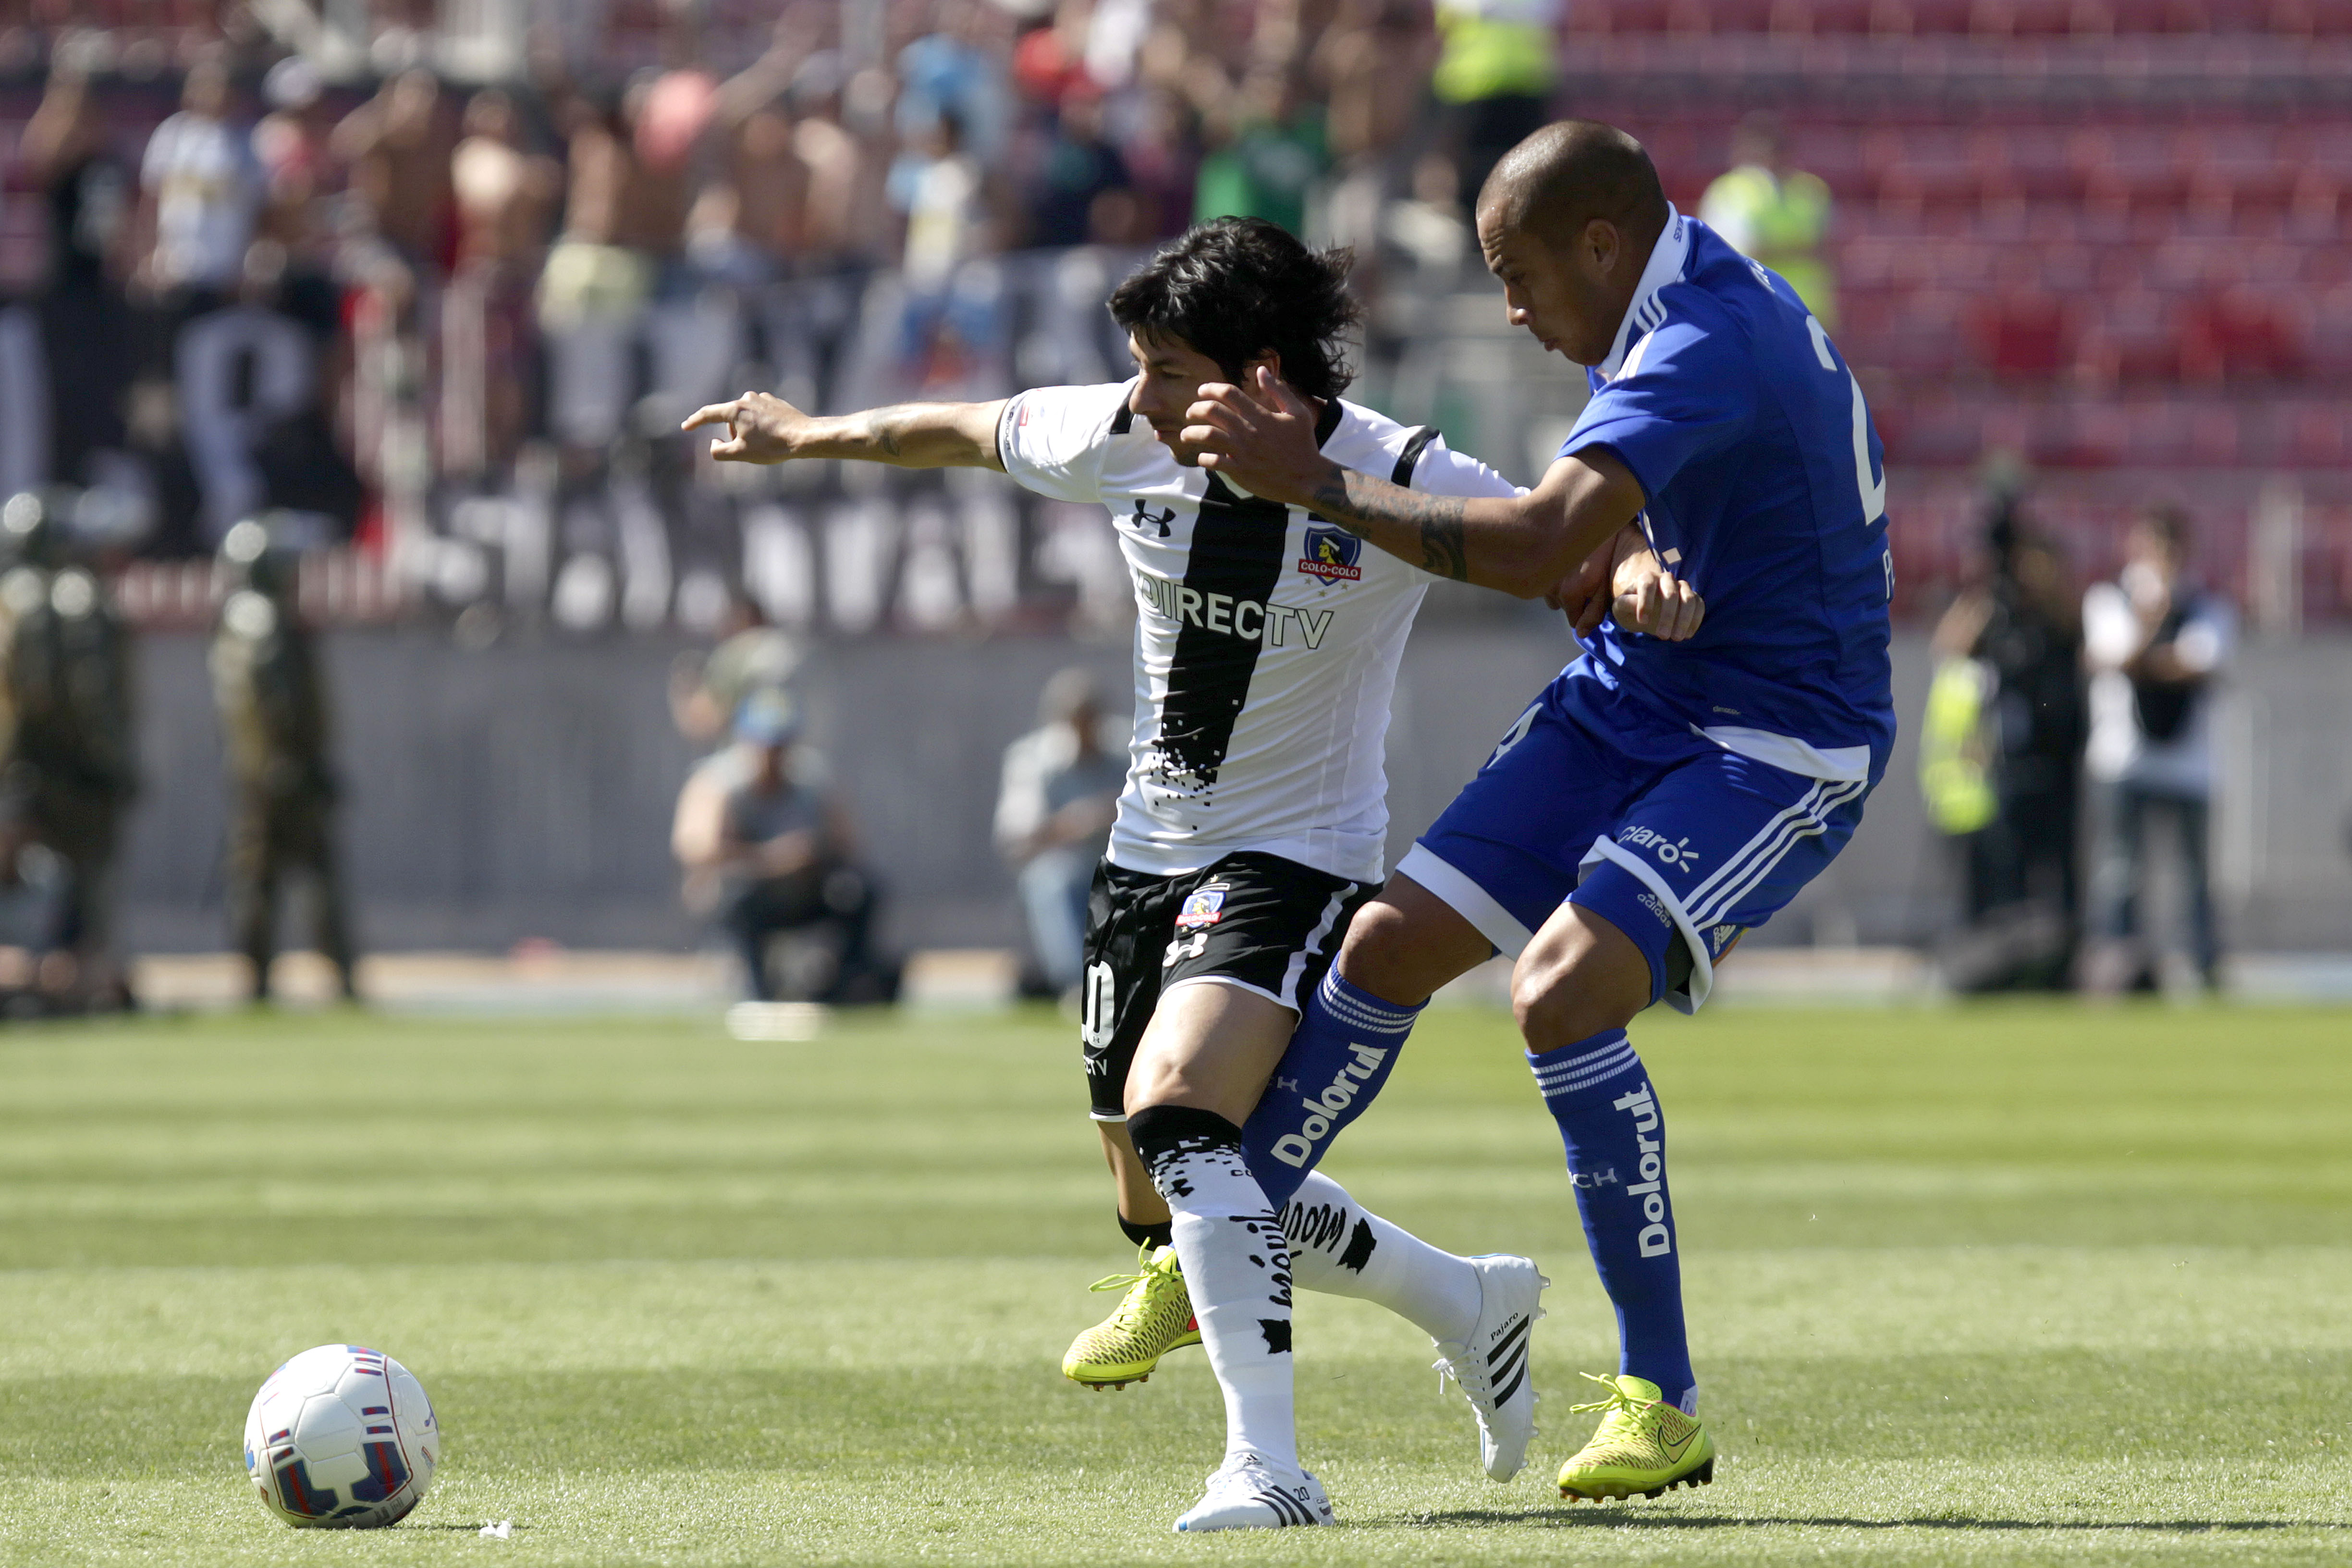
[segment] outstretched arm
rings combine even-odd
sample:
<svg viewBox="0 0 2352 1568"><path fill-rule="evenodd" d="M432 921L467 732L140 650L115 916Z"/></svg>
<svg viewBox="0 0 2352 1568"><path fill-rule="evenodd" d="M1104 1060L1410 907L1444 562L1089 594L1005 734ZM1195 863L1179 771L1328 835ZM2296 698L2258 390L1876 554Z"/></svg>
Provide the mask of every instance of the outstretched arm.
<svg viewBox="0 0 2352 1568"><path fill-rule="evenodd" d="M1619 460L1599 449L1556 461L1535 489L1516 498L1456 498L1422 493L1339 467L1322 455L1315 440L1313 409L1262 367L1251 390L1209 383L1189 410L1183 438L1202 448L1201 466L1220 472L1256 495L1308 509L1383 550L1436 574L1531 598L1549 593L1640 512L1645 500L1639 483Z"/></svg>
<svg viewBox="0 0 2352 1568"><path fill-rule="evenodd" d="M995 436L1003 400L984 404L906 404L840 416L812 416L770 394L748 393L739 399L702 407L683 422L682 430L721 426L726 433L711 441L710 456L717 460L772 465L796 459L849 459L878 462L908 468L982 467L1003 470Z"/></svg>

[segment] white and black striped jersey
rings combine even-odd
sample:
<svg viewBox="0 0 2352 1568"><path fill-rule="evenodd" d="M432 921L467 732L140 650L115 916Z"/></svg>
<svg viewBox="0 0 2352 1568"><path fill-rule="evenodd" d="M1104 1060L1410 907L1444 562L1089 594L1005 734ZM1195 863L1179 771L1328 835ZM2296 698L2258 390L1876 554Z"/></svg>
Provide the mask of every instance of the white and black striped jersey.
<svg viewBox="0 0 2352 1568"><path fill-rule="evenodd" d="M1062 501L1102 503L1109 511L1136 593L1135 721L1128 776L1108 855L1115 865L1161 876L1191 872L1238 850L1266 852L1351 881L1381 877L1387 826L1384 742L1399 658L1431 576L1310 513L1246 495L1208 471L1182 466L1127 405L1131 384L1034 389L1007 400L998 433L1005 470L1026 488ZM1478 497L1515 494L1509 481L1436 437L1343 400L1331 401L1318 426L1323 452L1342 466L1434 492Z"/></svg>

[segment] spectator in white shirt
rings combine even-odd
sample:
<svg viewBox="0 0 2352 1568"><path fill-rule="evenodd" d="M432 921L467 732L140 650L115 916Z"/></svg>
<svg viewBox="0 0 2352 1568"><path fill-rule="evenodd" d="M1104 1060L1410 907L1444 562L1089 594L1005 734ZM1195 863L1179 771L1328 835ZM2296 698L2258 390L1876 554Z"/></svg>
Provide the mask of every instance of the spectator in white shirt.
<svg viewBox="0 0 2352 1568"><path fill-rule="evenodd" d="M2088 977L2093 989L2114 990L2153 984L2141 900L2150 858L2148 827L2152 816L2170 816L2179 841L2192 957L2209 988L2217 983L2220 949L2209 884L2208 823L2213 784L2213 688L2232 653L2236 623L2231 607L2189 579L2189 522L2179 510L2163 506L2145 512L2129 535L2127 562L2116 583L2094 584L2085 594L2083 616L2085 656L2090 673L2091 731L2085 763L2101 806L2101 829L2093 884L2095 933L2105 945L2093 959Z"/></svg>
<svg viewBox="0 0 2352 1568"><path fill-rule="evenodd" d="M1129 767L1118 733L1106 728L1097 683L1087 670L1071 667L1055 675L1039 700L1041 726L1014 742L1005 753L994 833L999 850L1019 868L1018 886L1042 973L1057 994L1069 994L1080 984L1089 890L1097 865L1103 856Z"/></svg>
<svg viewBox="0 0 2352 1568"><path fill-rule="evenodd" d="M183 89L183 110L162 121L151 137L142 162L141 184L152 227L153 247L142 270L142 280L166 300L233 293L240 281L263 193L262 172L245 132L229 124L230 82L224 65L205 60L191 68Z"/></svg>

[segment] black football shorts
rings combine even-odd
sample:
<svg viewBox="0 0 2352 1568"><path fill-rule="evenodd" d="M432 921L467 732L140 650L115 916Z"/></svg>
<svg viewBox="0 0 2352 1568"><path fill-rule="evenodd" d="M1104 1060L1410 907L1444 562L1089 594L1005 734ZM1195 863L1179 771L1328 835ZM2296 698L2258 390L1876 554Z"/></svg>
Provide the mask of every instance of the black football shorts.
<svg viewBox="0 0 2352 1568"><path fill-rule="evenodd" d="M1162 992L1180 984L1208 979L1241 986L1296 1011L1329 967L1353 913L1378 890L1267 853L1230 854L1202 870L1161 877L1101 863L1090 889L1083 996L1082 1046L1094 1120L1124 1121L1124 1089L1135 1052Z"/></svg>

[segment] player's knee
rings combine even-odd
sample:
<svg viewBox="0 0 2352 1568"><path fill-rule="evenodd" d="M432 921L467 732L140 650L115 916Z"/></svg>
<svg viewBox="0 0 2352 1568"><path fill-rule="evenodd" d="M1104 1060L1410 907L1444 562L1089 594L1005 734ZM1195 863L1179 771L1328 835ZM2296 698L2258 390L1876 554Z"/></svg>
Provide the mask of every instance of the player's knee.
<svg viewBox="0 0 2352 1568"><path fill-rule="evenodd" d="M1512 1012L1518 1027L1530 1050L1540 1051L1552 1047L1555 1042L1584 1038L1608 1025L1573 1033L1590 1011L1552 969L1537 971L1523 963L1513 974L1511 987Z"/></svg>
<svg viewBox="0 0 2352 1568"><path fill-rule="evenodd" d="M1427 967L1421 945L1415 940L1412 918L1404 910L1384 900L1374 900L1357 913L1342 943L1339 970L1349 984L1382 1000L1408 1007L1425 1000L1433 987L1421 972Z"/></svg>
<svg viewBox="0 0 2352 1568"><path fill-rule="evenodd" d="M1610 1030L1624 1027L1647 1003L1646 984L1637 991L1619 976L1596 973L1592 963L1578 961L1586 955L1560 955L1549 959L1532 952L1515 969L1512 983L1513 1013L1529 1049L1538 1052L1557 1048Z"/></svg>

